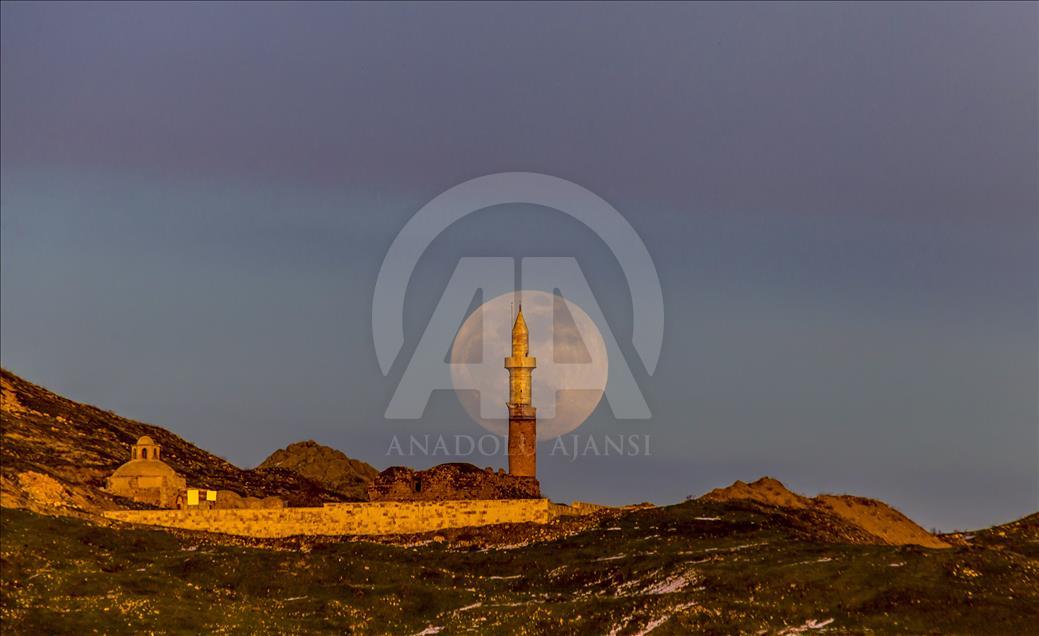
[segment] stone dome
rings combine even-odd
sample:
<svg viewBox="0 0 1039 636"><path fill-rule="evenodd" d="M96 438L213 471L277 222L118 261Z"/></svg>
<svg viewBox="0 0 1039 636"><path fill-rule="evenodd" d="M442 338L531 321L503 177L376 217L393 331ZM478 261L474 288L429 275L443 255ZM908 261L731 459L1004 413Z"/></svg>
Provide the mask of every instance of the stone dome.
<svg viewBox="0 0 1039 636"><path fill-rule="evenodd" d="M138 445L154 445L155 443L151 437L146 435L141 437L140 437L136 443Z"/></svg>
<svg viewBox="0 0 1039 636"><path fill-rule="evenodd" d="M165 462L158 460L132 460L119 467L112 475L112 477L167 477L170 481L180 479L176 472Z"/></svg>

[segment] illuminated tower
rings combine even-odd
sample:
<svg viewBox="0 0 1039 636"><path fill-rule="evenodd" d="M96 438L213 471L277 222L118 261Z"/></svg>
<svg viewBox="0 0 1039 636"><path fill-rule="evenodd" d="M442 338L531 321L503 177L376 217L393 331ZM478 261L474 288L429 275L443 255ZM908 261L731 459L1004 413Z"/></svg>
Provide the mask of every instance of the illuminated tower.
<svg viewBox="0 0 1039 636"><path fill-rule="evenodd" d="M509 412L508 453L509 473L515 476L536 477L536 410L531 403L532 370L536 367L536 358L529 356L529 333L520 307L512 331L512 347L511 356L505 359L505 368L509 371L510 387L509 400L507 404Z"/></svg>

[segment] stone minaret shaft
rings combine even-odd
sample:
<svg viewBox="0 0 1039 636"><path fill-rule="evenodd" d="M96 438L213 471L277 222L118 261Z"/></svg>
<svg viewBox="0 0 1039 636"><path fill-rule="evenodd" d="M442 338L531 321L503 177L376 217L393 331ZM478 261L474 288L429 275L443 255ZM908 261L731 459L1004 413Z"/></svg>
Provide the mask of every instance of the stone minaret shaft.
<svg viewBox="0 0 1039 636"><path fill-rule="evenodd" d="M507 405L509 412L508 451L509 473L516 476L536 477L536 410L531 403L531 379L532 371L536 366L536 358L529 356L529 334L520 306L512 332L512 355L504 360L510 377L510 393Z"/></svg>

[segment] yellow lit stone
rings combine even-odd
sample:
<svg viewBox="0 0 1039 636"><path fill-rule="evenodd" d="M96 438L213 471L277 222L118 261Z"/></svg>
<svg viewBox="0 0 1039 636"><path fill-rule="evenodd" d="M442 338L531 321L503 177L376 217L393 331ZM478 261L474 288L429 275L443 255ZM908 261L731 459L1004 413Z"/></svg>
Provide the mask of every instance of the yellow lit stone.
<svg viewBox="0 0 1039 636"><path fill-rule="evenodd" d="M427 532L441 529L509 523L547 523L552 515L548 499L515 499L511 500L480 500L338 503L326 504L320 508L244 509L212 509L200 514L183 510L132 510L104 511L104 517L126 522L254 537L271 538L299 535L334 535L345 534L368 535ZM194 489L196 500L197 505L198 491Z"/></svg>

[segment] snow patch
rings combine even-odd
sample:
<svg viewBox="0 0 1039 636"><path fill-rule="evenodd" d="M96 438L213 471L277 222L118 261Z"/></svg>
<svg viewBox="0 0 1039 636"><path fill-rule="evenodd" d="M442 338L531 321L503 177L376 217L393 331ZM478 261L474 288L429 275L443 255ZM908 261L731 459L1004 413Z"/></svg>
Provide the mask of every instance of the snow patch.
<svg viewBox="0 0 1039 636"><path fill-rule="evenodd" d="M810 630L818 630L834 622L833 618L823 620L809 619L802 625L787 628L778 632L778 636L786 636L800 634L804 633Z"/></svg>

